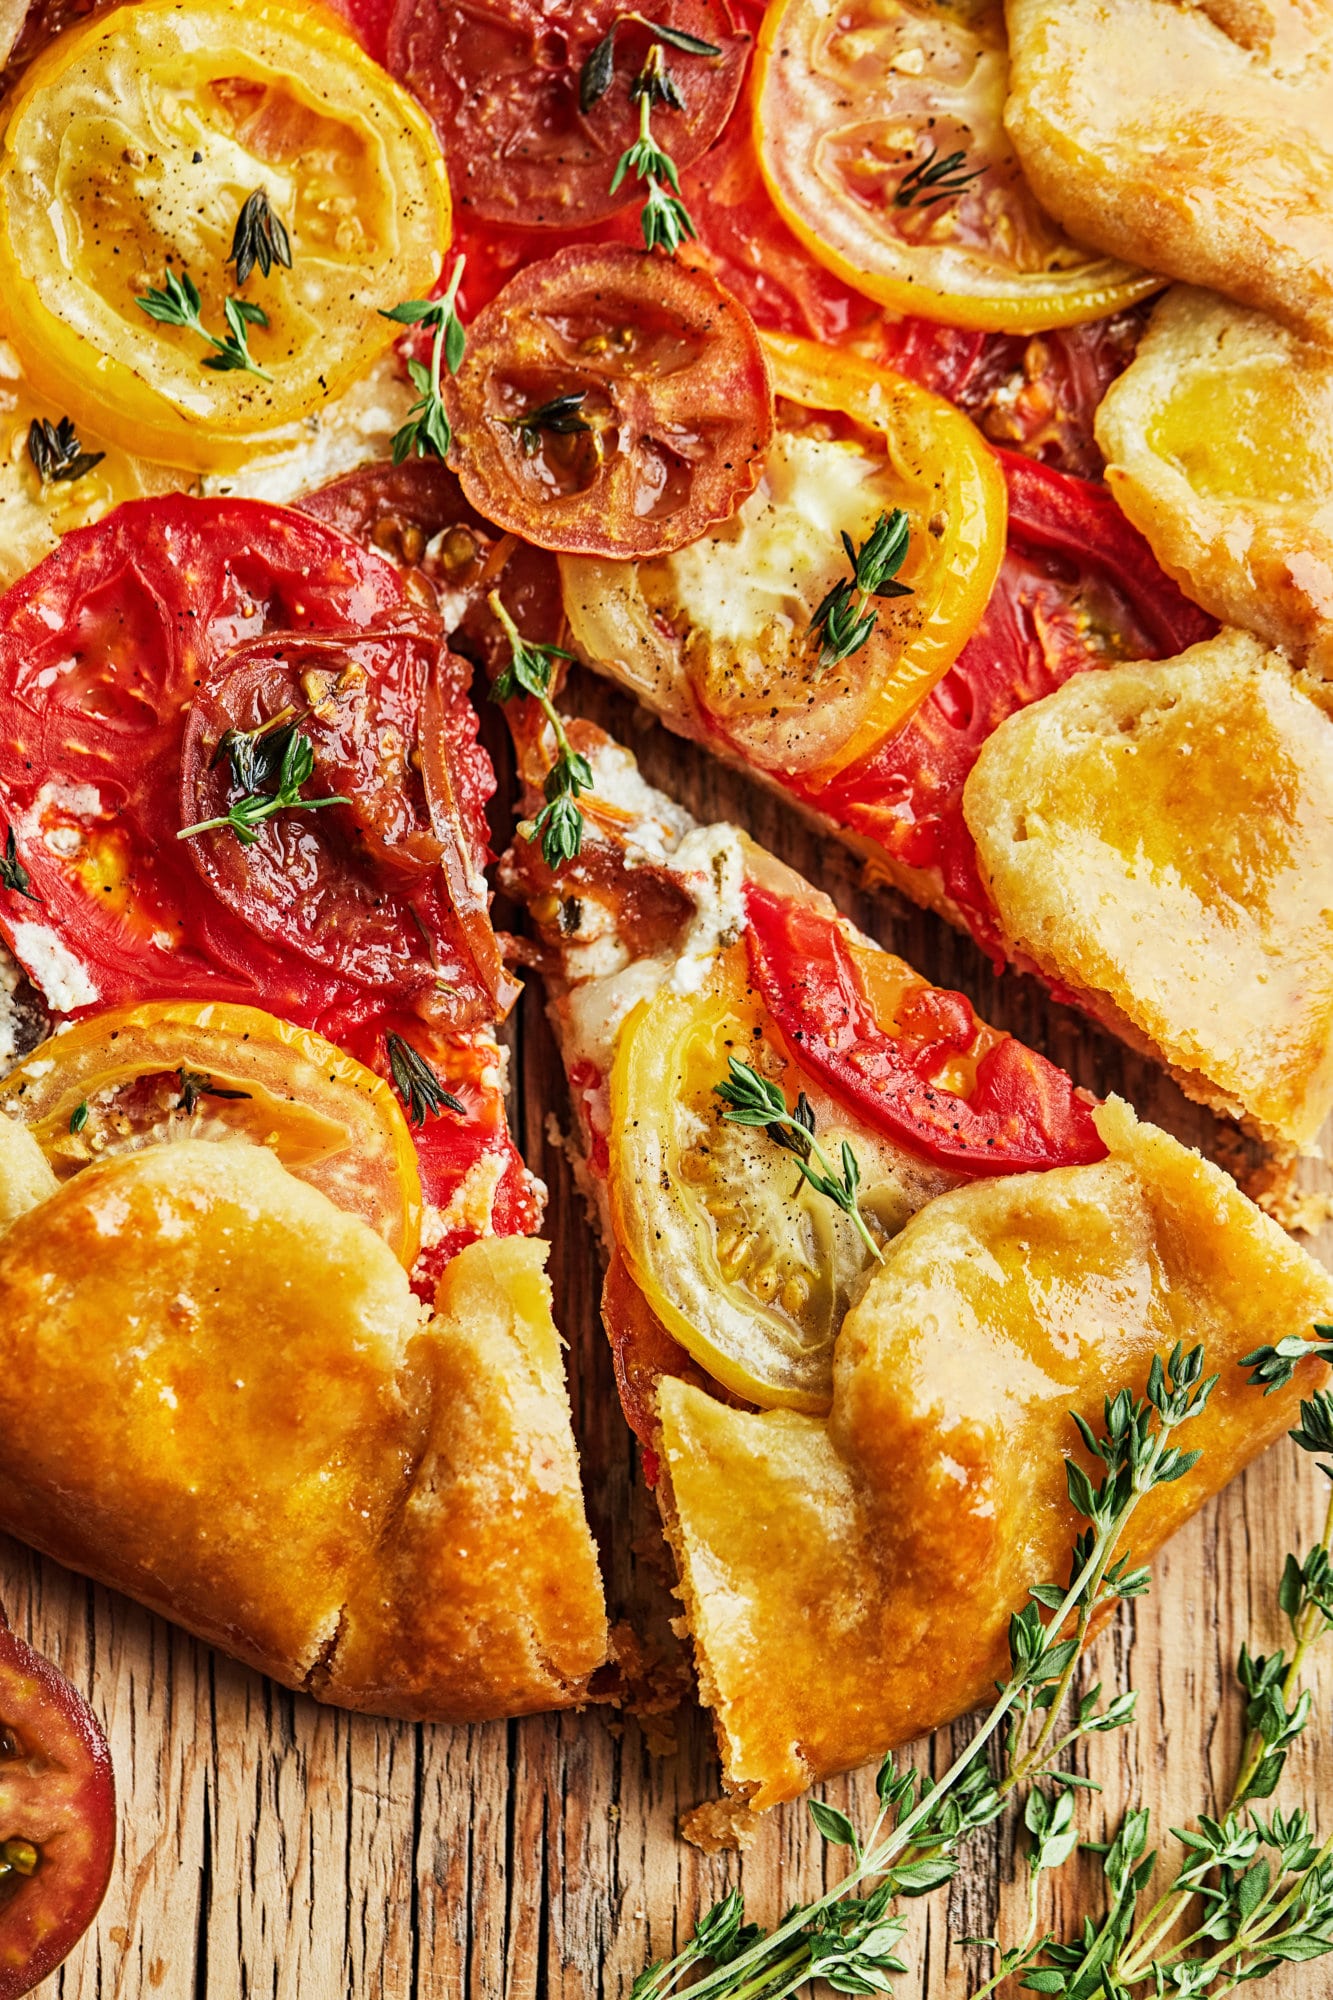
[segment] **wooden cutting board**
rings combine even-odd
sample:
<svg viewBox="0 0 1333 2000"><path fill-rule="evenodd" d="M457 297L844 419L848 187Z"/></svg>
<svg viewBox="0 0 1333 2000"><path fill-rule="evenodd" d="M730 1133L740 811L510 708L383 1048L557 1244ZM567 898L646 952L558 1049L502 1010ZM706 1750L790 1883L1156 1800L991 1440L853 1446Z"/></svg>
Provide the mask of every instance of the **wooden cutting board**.
<svg viewBox="0 0 1333 2000"><path fill-rule="evenodd" d="M687 1936L695 1912L740 1879L753 1916L769 1921L840 1872L798 1803L769 1815L748 1855L705 1858L676 1837L679 1811L718 1793L718 1771L704 1717L686 1706L667 1752L614 1709L451 1730L350 1717L282 1691L128 1603L0 1539L0 1593L13 1622L89 1693L110 1737L120 1795L121 1855L98 1923L46 1992L88 2000L577 2000L627 1994L634 1974ZM1310 1460L1282 1444L1221 1495L1157 1560L1151 1597L1129 1606L1095 1650L1088 1678L1140 1690L1138 1727L1097 1743L1088 1769L1106 1788L1080 1805L1088 1838L1131 1802L1151 1805L1156 1833L1213 1804L1230 1787L1241 1723L1231 1668L1242 1638L1269 1650L1282 1639L1274 1589L1288 1545L1303 1552L1316 1537L1324 1497ZM1216 1152L1220 1128L1152 1069L1021 978L996 979L981 954L930 916L859 889L856 866L775 800L670 738L588 676L575 677L568 706L603 722L636 750L646 773L704 818L733 818L830 892L856 921L939 983L963 989L987 1017L1043 1050L1096 1092L1118 1091L1184 1141ZM512 1117L529 1161L550 1186L547 1225L590 1511L602 1550L611 1612L661 1636L672 1612L653 1507L638 1478L596 1310L601 1271L592 1230L559 1144L567 1113L562 1074L536 990L528 990L513 1026ZM954 1938L1021 1932L1025 1883L1011 1828L1003 1823L972 1843L964 1871L949 1890L911 1904L904 2000L966 1995L990 1969L986 1954ZM1324 1720L1317 1719L1282 1793L1333 1824L1333 1753ZM1045 1917L1052 1930L1072 1929L1098 1886L1094 1863L1066 1870ZM1285 1970L1257 1991L1287 1999L1329 1991L1328 1962ZM870 1776L830 1783L825 1794L862 1821L870 1819ZM946 1762L969 1733L963 1724L918 1747L925 1769ZM1333 1174L1310 1165L1303 1183L1333 1189ZM1325 1660L1316 1716L1333 1690L1333 1666ZM1311 1242L1333 1264L1333 1229Z"/></svg>

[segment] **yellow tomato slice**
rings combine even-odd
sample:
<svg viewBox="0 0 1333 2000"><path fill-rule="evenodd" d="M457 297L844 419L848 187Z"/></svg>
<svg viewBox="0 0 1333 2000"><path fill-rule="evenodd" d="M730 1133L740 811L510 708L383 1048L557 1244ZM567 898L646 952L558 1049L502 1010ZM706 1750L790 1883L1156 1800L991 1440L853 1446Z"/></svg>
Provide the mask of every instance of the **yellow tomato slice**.
<svg viewBox="0 0 1333 2000"><path fill-rule="evenodd" d="M606 667L671 719L718 737L756 767L815 791L890 736L944 675L980 621L1002 559L1007 517L1006 487L993 455L971 422L943 398L865 361L792 336L763 333L778 397L778 428L757 489L732 518L674 555L631 564L562 557L564 601L575 643L590 661ZM896 508L908 514L911 540L898 578L912 594L875 602L876 629L847 659L823 668L810 629L813 615L829 589L850 574L842 534L860 546L881 514Z"/></svg>
<svg viewBox="0 0 1333 2000"><path fill-rule="evenodd" d="M710 980L695 994L663 990L637 1007L621 1029L612 1074L609 1191L616 1240L634 1280L669 1332L717 1381L759 1406L823 1412L831 1400L833 1350L844 1315L863 1287L872 1259L848 1217L800 1178L792 1157L762 1131L728 1122L713 1086L726 1079L728 1058L734 1052L785 1090L790 1103L802 1089L813 1107L819 1141L836 1160L843 1139L850 1141L861 1171L860 1207L877 1238L887 1241L924 1202L957 1178L911 1157L862 1125L793 1065L748 983L745 948L738 944L722 955ZM885 961L902 972L901 992L920 981L896 960Z"/></svg>
<svg viewBox="0 0 1333 2000"><path fill-rule="evenodd" d="M849 284L895 310L976 328L1030 332L1094 320L1160 287L1163 280L1072 243L1040 207L1026 184L1002 123L1009 76L1003 12L997 0L862 0L772 0L760 30L754 87L755 144L769 192L786 222L817 258Z"/></svg>
<svg viewBox="0 0 1333 2000"><path fill-rule="evenodd" d="M425 115L324 11L257 0L141 0L67 32L34 64L11 110L0 154L0 296L25 370L40 393L77 423L143 456L198 470L242 464L253 452L295 442L304 422L388 347L398 330L379 310L428 292L440 270L451 218L443 158ZM152 288L163 289L169 273L197 287L203 327L224 338L226 300L234 294L268 318L245 329L251 355L268 376L204 365L215 352L195 330L157 322L137 302ZM255 190L263 190L290 239L291 267L254 268L240 287L229 259L238 213Z"/></svg>
<svg viewBox="0 0 1333 2000"><path fill-rule="evenodd" d="M36 394L24 375L5 326L0 319L0 592L6 589L51 552L62 535L98 519L125 500L170 490L180 481L170 469L147 463L90 431L77 432L81 451L100 455L100 462L75 479L41 479L28 449L29 428L34 419L58 423L61 413Z"/></svg>
<svg viewBox="0 0 1333 2000"><path fill-rule="evenodd" d="M368 1223L409 1269L420 1247L422 1200L415 1145L390 1085L325 1039L256 1008L183 1000L120 1008L87 1018L39 1046L0 1083L0 1115L14 1115L32 1131L60 1180L96 1160L178 1139L245 1139L269 1147L289 1171Z"/></svg>

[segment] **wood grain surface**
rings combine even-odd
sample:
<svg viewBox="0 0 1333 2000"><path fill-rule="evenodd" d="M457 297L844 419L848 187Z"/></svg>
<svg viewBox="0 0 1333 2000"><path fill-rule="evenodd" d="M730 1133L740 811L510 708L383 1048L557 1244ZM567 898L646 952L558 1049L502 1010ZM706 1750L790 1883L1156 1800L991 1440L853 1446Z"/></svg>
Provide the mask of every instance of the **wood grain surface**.
<svg viewBox="0 0 1333 2000"><path fill-rule="evenodd" d="M44 1992L81 2000L547 2000L627 1995L635 1973L686 1935L696 1910L739 1878L758 1918L818 1889L830 1859L800 1803L770 1814L748 1855L705 1858L676 1837L677 1814L719 1790L707 1721L691 1706L677 1717L675 1749L651 1751L638 1724L610 1709L460 1729L420 1727L340 1714L278 1689L134 1606L0 1539L0 1590L12 1621L88 1692L110 1735L120 1794L121 1856L96 1927ZM1281 1639L1274 1589L1285 1551L1314 1540L1324 1499L1310 1461L1282 1444L1215 1500L1157 1560L1152 1595L1128 1607L1092 1656L1093 1678L1140 1689L1139 1726L1097 1743L1088 1768L1107 1788L1080 1806L1089 1837L1129 1802L1150 1804L1157 1832L1210 1805L1231 1783L1241 1722L1231 1667L1242 1637L1269 1649ZM1215 1154L1222 1133L1153 1069L1020 978L996 979L980 954L934 919L859 886L856 866L771 798L651 726L621 699L582 674L570 685L569 705L607 724L637 751L647 775L704 817L731 817L823 886L855 920L938 982L963 989L987 1017L1043 1050L1096 1092L1118 1091L1180 1138ZM672 1609L655 1518L618 1408L596 1306L600 1277L596 1241L559 1146L566 1110L562 1076L536 991L527 992L513 1024L512 1117L530 1163L547 1180L557 1313L567 1339L575 1419L612 1612L664 1640ZM989 1969L985 1954L957 1937L1021 1930L1022 1860L1004 1823L972 1843L964 1871L949 1890L911 1904L904 2000L966 1995ZM1282 1789L1333 1823L1333 1753L1326 1711L1333 1678L1325 1663L1315 1723ZM1051 1928L1072 1927L1097 1877L1067 1869L1046 1912ZM1327 1963L1285 1970L1257 1990L1289 2000L1329 1991ZM830 1783L826 1796L868 1818L870 1777ZM965 1723L919 1747L929 1769L967 1740ZM1333 1187L1325 1168L1306 1166L1304 1184ZM1333 1230L1311 1244L1333 1262Z"/></svg>

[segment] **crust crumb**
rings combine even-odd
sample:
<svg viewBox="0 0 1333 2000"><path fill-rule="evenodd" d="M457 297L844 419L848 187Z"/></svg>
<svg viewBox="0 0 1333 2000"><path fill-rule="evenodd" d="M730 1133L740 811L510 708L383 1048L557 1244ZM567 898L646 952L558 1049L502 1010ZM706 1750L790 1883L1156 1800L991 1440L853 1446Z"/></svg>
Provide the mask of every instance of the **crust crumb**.
<svg viewBox="0 0 1333 2000"><path fill-rule="evenodd" d="M752 1846L759 1832L760 1821L743 1797L705 1802L681 1815L679 1829L681 1837L708 1855L729 1851L745 1852Z"/></svg>
<svg viewBox="0 0 1333 2000"><path fill-rule="evenodd" d="M674 1754L677 1748L676 1719L681 1706L694 1698L693 1678L686 1660L673 1648L644 1638L626 1621L618 1621L611 1632L614 1666L598 1677L596 1696L638 1720L650 1755L662 1757Z"/></svg>
<svg viewBox="0 0 1333 2000"><path fill-rule="evenodd" d="M1314 1233L1333 1217L1333 1197L1325 1192L1299 1188L1294 1184L1298 1160L1292 1152L1255 1158L1252 1144L1248 1144L1241 1134L1222 1134L1214 1149L1219 1163L1229 1172L1244 1194L1289 1233Z"/></svg>
<svg viewBox="0 0 1333 2000"><path fill-rule="evenodd" d="M1333 1197L1325 1193L1309 1190L1286 1189L1260 1193L1256 1198L1257 1206L1290 1233L1313 1234L1333 1217Z"/></svg>

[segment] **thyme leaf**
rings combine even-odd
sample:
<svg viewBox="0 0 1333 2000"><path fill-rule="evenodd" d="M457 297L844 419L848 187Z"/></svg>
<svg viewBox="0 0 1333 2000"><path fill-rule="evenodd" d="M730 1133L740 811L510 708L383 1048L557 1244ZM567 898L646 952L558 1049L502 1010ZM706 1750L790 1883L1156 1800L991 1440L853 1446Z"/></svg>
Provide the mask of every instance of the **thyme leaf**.
<svg viewBox="0 0 1333 2000"><path fill-rule="evenodd" d="M314 754L310 738L290 723L272 738L264 739L261 732L249 732L270 746L262 752L269 761L265 769L276 777L276 787L271 793L255 788L231 803L224 814L178 830L177 839L191 838L208 830L230 830L245 847L259 840L261 827L278 813L288 811L317 811L335 805L352 803L344 794L314 799L302 798L301 789L313 774ZM233 761L232 772L235 778L238 766ZM255 745L254 755L260 754L260 745Z"/></svg>
<svg viewBox="0 0 1333 2000"><path fill-rule="evenodd" d="M201 1097L232 1101L250 1101L253 1093L217 1086L209 1074L195 1071L182 1066L177 1072L181 1109L188 1115L193 1113Z"/></svg>
<svg viewBox="0 0 1333 2000"><path fill-rule="evenodd" d="M555 738L556 753L544 780L545 804L534 820L520 826L519 832L530 842L540 838L546 865L554 871L581 852L583 821L577 797L593 788L593 773L588 759L571 745L562 719L550 696L555 660L571 660L574 656L560 647L525 640L495 591L488 596L488 605L504 631L510 647L510 661L493 682L490 698L503 704L521 692L537 701Z"/></svg>
<svg viewBox="0 0 1333 2000"><path fill-rule="evenodd" d="M984 167L967 169L965 152L958 150L941 157L933 144L930 154L903 175L893 196L894 207L904 209L914 206L928 208L946 200L955 199L984 174Z"/></svg>
<svg viewBox="0 0 1333 2000"><path fill-rule="evenodd" d="M86 1099L80 1102L71 1113L68 1124L68 1129L71 1135L77 1135L83 1131L87 1125L90 1113L90 1108Z"/></svg>
<svg viewBox="0 0 1333 2000"><path fill-rule="evenodd" d="M42 899L32 890L30 874L19 858L15 832L12 826L8 830L3 854L0 858L0 886L35 903L40 903Z"/></svg>
<svg viewBox="0 0 1333 2000"><path fill-rule="evenodd" d="M258 187L249 195L239 211L227 263L234 264L238 288L243 287L257 264L263 276L268 277L275 263L288 269L292 268L292 255L289 235L283 223L273 210L267 192Z"/></svg>
<svg viewBox="0 0 1333 2000"><path fill-rule="evenodd" d="M811 619L810 638L821 641L817 667L821 673L859 650L876 628L877 614L869 607L872 599L888 599L912 594L911 587L895 580L910 545L910 522L904 510L895 507L891 513L882 513L871 533L858 551L845 529L840 537L853 574L831 587Z"/></svg>
<svg viewBox="0 0 1333 2000"><path fill-rule="evenodd" d="M660 21L652 21L636 11L618 15L590 53L580 71L579 92L580 111L586 116L609 90L614 80L614 47L617 30L627 22L635 22L649 29L654 44L663 43L684 54L702 58L719 58L723 52L720 47ZM675 108L684 108L673 84L671 101Z"/></svg>
<svg viewBox="0 0 1333 2000"><path fill-rule="evenodd" d="M74 424L67 415L54 424L48 419L35 418L30 422L27 438L28 456L43 483L69 482L81 478L104 460L105 452L83 452Z"/></svg>
<svg viewBox="0 0 1333 2000"><path fill-rule="evenodd" d="M525 456L533 456L538 448L541 434L570 435L591 433L592 427L580 412L586 397L586 391L572 391L557 396L517 417L507 420L508 427L515 432Z"/></svg>
<svg viewBox="0 0 1333 2000"><path fill-rule="evenodd" d="M207 342L216 351L202 360L203 367L220 372L241 371L272 383L273 377L254 362L248 347L248 330L251 325L268 326L268 318L263 309L251 302L229 295L223 307L228 332L221 336L209 332L201 320L202 297L187 271L178 274L168 267L164 286L136 296L136 302L154 321L186 328Z"/></svg>
<svg viewBox="0 0 1333 2000"><path fill-rule="evenodd" d="M799 1092L794 1110L790 1109L780 1087L734 1056L728 1059L729 1078L712 1088L729 1108L724 1114L725 1121L763 1129L774 1143L795 1155L801 1176L818 1193L830 1200L847 1215L876 1261L883 1262L883 1254L859 1208L860 1168L850 1145L845 1139L841 1146L841 1174L815 1135L815 1114L804 1091Z"/></svg>
<svg viewBox="0 0 1333 2000"><path fill-rule="evenodd" d="M434 333L429 365L412 358L407 363L409 376L418 393L405 421L392 440L392 461L396 467L410 455L445 459L453 438L442 395L442 370L455 375L463 359L467 336L455 308L466 259L460 255L456 260L446 293L437 300L411 300L381 312L381 316L404 325L416 325Z"/></svg>
<svg viewBox="0 0 1333 2000"><path fill-rule="evenodd" d="M1290 1383L1300 1362L1309 1356L1316 1355L1327 1361L1333 1358L1333 1353L1325 1343L1333 1342L1333 1325L1315 1322L1313 1326L1314 1341L1298 1336L1286 1336L1275 1344L1258 1347L1241 1359L1241 1366L1252 1370L1249 1379L1251 1386L1261 1386L1266 1396Z"/></svg>
<svg viewBox="0 0 1333 2000"><path fill-rule="evenodd" d="M404 1038L393 1032L387 1032L385 1039L393 1086L405 1106L410 1123L420 1128L429 1117L438 1116L444 1109L465 1115L464 1104L444 1086L431 1064Z"/></svg>

